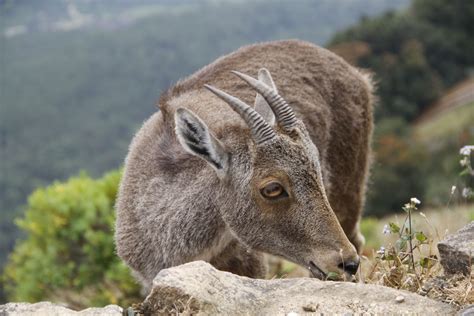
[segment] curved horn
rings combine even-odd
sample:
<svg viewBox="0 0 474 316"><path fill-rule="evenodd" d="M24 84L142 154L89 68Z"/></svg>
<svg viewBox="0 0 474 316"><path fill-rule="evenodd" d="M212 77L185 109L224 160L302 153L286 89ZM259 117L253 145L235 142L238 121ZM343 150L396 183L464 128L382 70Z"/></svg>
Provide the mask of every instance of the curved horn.
<svg viewBox="0 0 474 316"><path fill-rule="evenodd" d="M235 71L230 71L234 74L240 78L262 95L272 109L275 115L278 122L285 130L289 130L296 125L297 121L296 117L293 111L286 101L276 92L271 88L262 82L251 77L245 74Z"/></svg>
<svg viewBox="0 0 474 316"><path fill-rule="evenodd" d="M239 114L249 127L254 138L257 144L260 144L269 140L277 136L271 127L255 110L239 99L228 94L212 86L205 84L204 86L214 94L230 105L233 110Z"/></svg>

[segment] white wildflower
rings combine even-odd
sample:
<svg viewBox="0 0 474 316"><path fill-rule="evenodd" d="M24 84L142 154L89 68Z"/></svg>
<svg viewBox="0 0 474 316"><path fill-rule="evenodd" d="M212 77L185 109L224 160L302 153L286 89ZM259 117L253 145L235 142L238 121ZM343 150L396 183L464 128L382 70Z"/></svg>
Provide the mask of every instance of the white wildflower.
<svg viewBox="0 0 474 316"><path fill-rule="evenodd" d="M385 247L381 246L379 250L378 249L376 253L380 255L384 255L385 253Z"/></svg>
<svg viewBox="0 0 474 316"><path fill-rule="evenodd" d="M385 224L383 228L383 234L385 235L390 234L391 231L388 224Z"/></svg>
<svg viewBox="0 0 474 316"><path fill-rule="evenodd" d="M468 198L472 193L472 192L471 188L466 188L468 187L464 188L462 192L462 196L465 198Z"/></svg>
<svg viewBox="0 0 474 316"><path fill-rule="evenodd" d="M451 189L451 195L453 195L454 194L456 190L456 186L453 185Z"/></svg>
<svg viewBox="0 0 474 316"><path fill-rule="evenodd" d="M414 197L410 199L410 202L416 205L420 204L421 202L421 201Z"/></svg>
<svg viewBox="0 0 474 316"><path fill-rule="evenodd" d="M469 156L472 150L473 152L474 150L474 145L467 145L463 147L460 150L460 154L465 156Z"/></svg>
<svg viewBox="0 0 474 316"><path fill-rule="evenodd" d="M469 163L469 158L470 157L466 156L464 158L460 160L460 165L463 167L467 166Z"/></svg>

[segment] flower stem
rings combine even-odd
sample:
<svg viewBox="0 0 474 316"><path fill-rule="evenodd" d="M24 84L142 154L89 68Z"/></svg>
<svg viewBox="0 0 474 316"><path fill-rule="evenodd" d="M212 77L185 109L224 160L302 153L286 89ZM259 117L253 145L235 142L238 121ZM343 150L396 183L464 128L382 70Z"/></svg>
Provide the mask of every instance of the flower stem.
<svg viewBox="0 0 474 316"><path fill-rule="evenodd" d="M414 255L413 250L414 250L412 242L412 224L411 213L412 207L408 208L408 221L409 237L410 255L410 257L414 274L416 275L418 281L418 278L415 267Z"/></svg>
<svg viewBox="0 0 474 316"><path fill-rule="evenodd" d="M409 237L410 255L412 263L413 269L414 270L415 270L414 261L413 251L412 238L412 233L411 216L411 208L409 208L408 211L408 221Z"/></svg>

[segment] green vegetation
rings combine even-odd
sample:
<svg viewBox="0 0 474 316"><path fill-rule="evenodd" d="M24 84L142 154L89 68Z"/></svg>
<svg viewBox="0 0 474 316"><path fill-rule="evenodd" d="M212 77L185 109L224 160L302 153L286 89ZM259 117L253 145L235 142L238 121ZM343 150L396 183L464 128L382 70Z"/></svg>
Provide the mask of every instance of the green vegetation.
<svg viewBox="0 0 474 316"><path fill-rule="evenodd" d="M455 305L459 307L474 303L474 293L472 289L472 275L465 277L461 275L453 277L443 274L436 247L438 241L442 239L448 230L443 230L440 234L440 229L454 225L454 229L449 228L449 232L453 232L466 224L466 217L467 213L465 209L449 210L440 210L425 214L418 211L417 206L421 202L415 198L411 198L402 208L405 213L402 221L397 217L380 221L384 225L379 232L385 236L377 239L382 244L378 250L372 252L371 256L363 261L360 276L362 282L380 284L390 287L411 291L428 297ZM459 218L447 221L446 218L451 218L456 214L451 214L456 212ZM441 222L436 220L442 218ZM435 285L432 280L436 280Z"/></svg>
<svg viewBox="0 0 474 316"><path fill-rule="evenodd" d="M363 283L383 285L390 287L411 291L431 298L459 306L464 306L474 303L474 291L472 291L472 282L473 274L469 277L456 276L452 277L444 275L437 255L436 244L446 236L465 226L474 213L474 205L468 206L444 207L436 209L426 209L422 212L416 209L416 200L411 200L395 214L379 219L367 217L362 220L361 225L362 232L366 238L366 244L361 262L361 267L357 275L358 281ZM280 277L303 277L308 275L308 271L301 267L283 260L271 257L269 278ZM337 279L341 276L334 275ZM411 247L409 242L411 238Z"/></svg>
<svg viewBox="0 0 474 316"><path fill-rule="evenodd" d="M474 34L471 30L471 22L474 17L474 2L459 0L452 1L442 0L414 0L407 11L390 12L375 18L364 19L356 25L336 35L329 45L337 52L343 47L350 60L355 47L364 47L353 61L359 66L373 70L377 84L377 93L380 98L376 113L376 134L374 138L375 160L373 168L372 184L369 188L366 215L381 216L397 209L398 205L411 196L417 196L423 199L427 205L441 205L448 200L451 186L457 184L458 162L457 152L460 147L474 142L474 130L468 126L472 119L472 105L465 105L455 111L445 111L446 115L425 123L418 129L424 136L422 141L414 135L410 124L430 105L442 95L444 91L455 83L466 78L474 67ZM442 121L443 125L437 125Z"/></svg>
<svg viewBox="0 0 474 316"><path fill-rule="evenodd" d="M457 205L455 206L445 206L437 208L426 208L419 212L415 212L412 217L412 220L417 229L430 233L435 243L443 238L445 234L454 232L462 227L467 223L474 219L474 205ZM396 236L392 235L388 235L383 233L385 225L391 222L397 223L400 227L404 218L400 207L398 213L393 214L382 218L366 217L361 220L361 230L366 239L365 255L372 256L374 251L378 250L381 246L396 242Z"/></svg>
<svg viewBox="0 0 474 316"><path fill-rule="evenodd" d="M459 106L453 109L435 117L426 122L415 126L415 136L422 142L428 143L436 139L439 141L445 140L445 141L456 137L472 126L474 121L474 102L472 102L463 106Z"/></svg>
<svg viewBox="0 0 474 316"><path fill-rule="evenodd" d="M373 217L367 217L363 218L360 224L360 228L361 232L365 239L365 249L369 249L371 250L376 249L380 247L380 242L378 233L379 227L379 220Z"/></svg>
<svg viewBox="0 0 474 316"><path fill-rule="evenodd" d="M474 48L474 35L471 31L471 22L474 15L474 2L459 0L450 1L441 0L414 0L408 11L390 12L375 18L365 19L355 26L336 35L329 46L347 42L362 42L368 45L367 53L358 58L357 63L360 67L368 68L375 72L375 78L378 83L378 93L381 99L381 105L377 110L377 118L384 118L397 116L409 121L417 117L423 109L442 95L444 89L465 78L474 65L474 56L471 52Z"/></svg>
<svg viewBox="0 0 474 316"><path fill-rule="evenodd" d="M6 290L11 300L33 302L43 300L48 300L68 302L72 307L83 308L89 305L100 306L112 303L128 304L139 296L139 287L130 275L128 269L115 254L113 238L114 216L114 204L121 172L116 171L106 174L102 179L94 180L84 174L71 178L65 182L57 182L45 188L39 189L32 193L28 200L28 205L24 217L16 222L26 235L26 239L22 241L15 247L5 271Z"/></svg>

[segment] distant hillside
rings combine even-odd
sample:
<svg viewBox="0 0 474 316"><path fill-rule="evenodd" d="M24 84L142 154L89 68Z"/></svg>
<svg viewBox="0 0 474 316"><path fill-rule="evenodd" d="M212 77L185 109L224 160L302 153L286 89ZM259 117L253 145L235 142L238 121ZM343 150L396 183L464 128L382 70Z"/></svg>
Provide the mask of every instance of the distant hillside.
<svg viewBox="0 0 474 316"><path fill-rule="evenodd" d="M426 151L427 159L424 164L425 172L425 195L428 200L439 205L444 204L448 201L465 203L466 199L461 197L460 193L466 185L474 185L469 179L463 179L458 175L461 171L459 149L464 146L474 144L474 94L474 81L470 79L462 82L452 88L435 103L427 109L413 125L413 130L411 134L415 143ZM459 189L451 194L451 186L455 186Z"/></svg>
<svg viewBox="0 0 474 316"><path fill-rule="evenodd" d="M390 12L374 18L368 18L338 34L328 44L349 58L354 59L351 49L358 55L353 62L358 66L371 69L375 74L375 79L378 83L378 93L382 101L376 112L377 118L400 117L409 121L415 120L422 112L442 95L445 89L465 79L474 70L474 34L472 30L472 20L474 16L474 2L461 0L414 0L407 11ZM364 51L359 51L362 46Z"/></svg>
<svg viewBox="0 0 474 316"><path fill-rule="evenodd" d="M455 185L461 188L465 185L459 176L460 167L459 163L460 157L459 152L459 148L466 145L474 144L474 79L466 79L448 90L442 97L425 111L422 114L414 123L412 132L413 138L419 145L426 149L430 156L428 167L426 192L429 199L442 201L442 197L446 198L449 193L448 188Z"/></svg>
<svg viewBox="0 0 474 316"><path fill-rule="evenodd" d="M377 89L378 104L375 109L376 126L373 144L375 152L367 199L366 214L380 216L398 209L403 201L415 195L427 205L446 205L448 201L466 203L465 199L450 193L453 185L461 186L465 185L460 177L459 148L474 142L473 115L473 105L469 101L472 94L472 86L456 86L470 76L474 68L474 34L471 29L474 16L474 2L461 0L413 0L407 10L386 13L376 17L363 19L355 25L335 35L329 43L329 48L342 56L354 65L371 70ZM442 111L446 107L453 110Z"/></svg>
<svg viewBox="0 0 474 316"><path fill-rule="evenodd" d="M111 30L112 29L124 28L140 20L151 16L192 9L209 0L200 1L186 0L117 0L113 1L91 0L44 0L38 1L4 0L0 4L5 13L3 17L3 35L10 37L18 36L30 33L47 32L59 32L90 28ZM233 0L220 0L224 2Z"/></svg>
<svg viewBox="0 0 474 316"><path fill-rule="evenodd" d="M446 140L454 137L463 138L463 133L474 134L474 79L467 79L448 90L440 100L426 110L417 120L414 125L414 131L417 138L426 143L435 140L438 146L442 144L442 139Z"/></svg>
<svg viewBox="0 0 474 316"><path fill-rule="evenodd" d="M428 121L435 119L449 111L455 110L456 108L468 105L469 104L474 103L474 78L468 78L449 89L436 103L429 107L418 118L415 123L416 127L422 125Z"/></svg>

